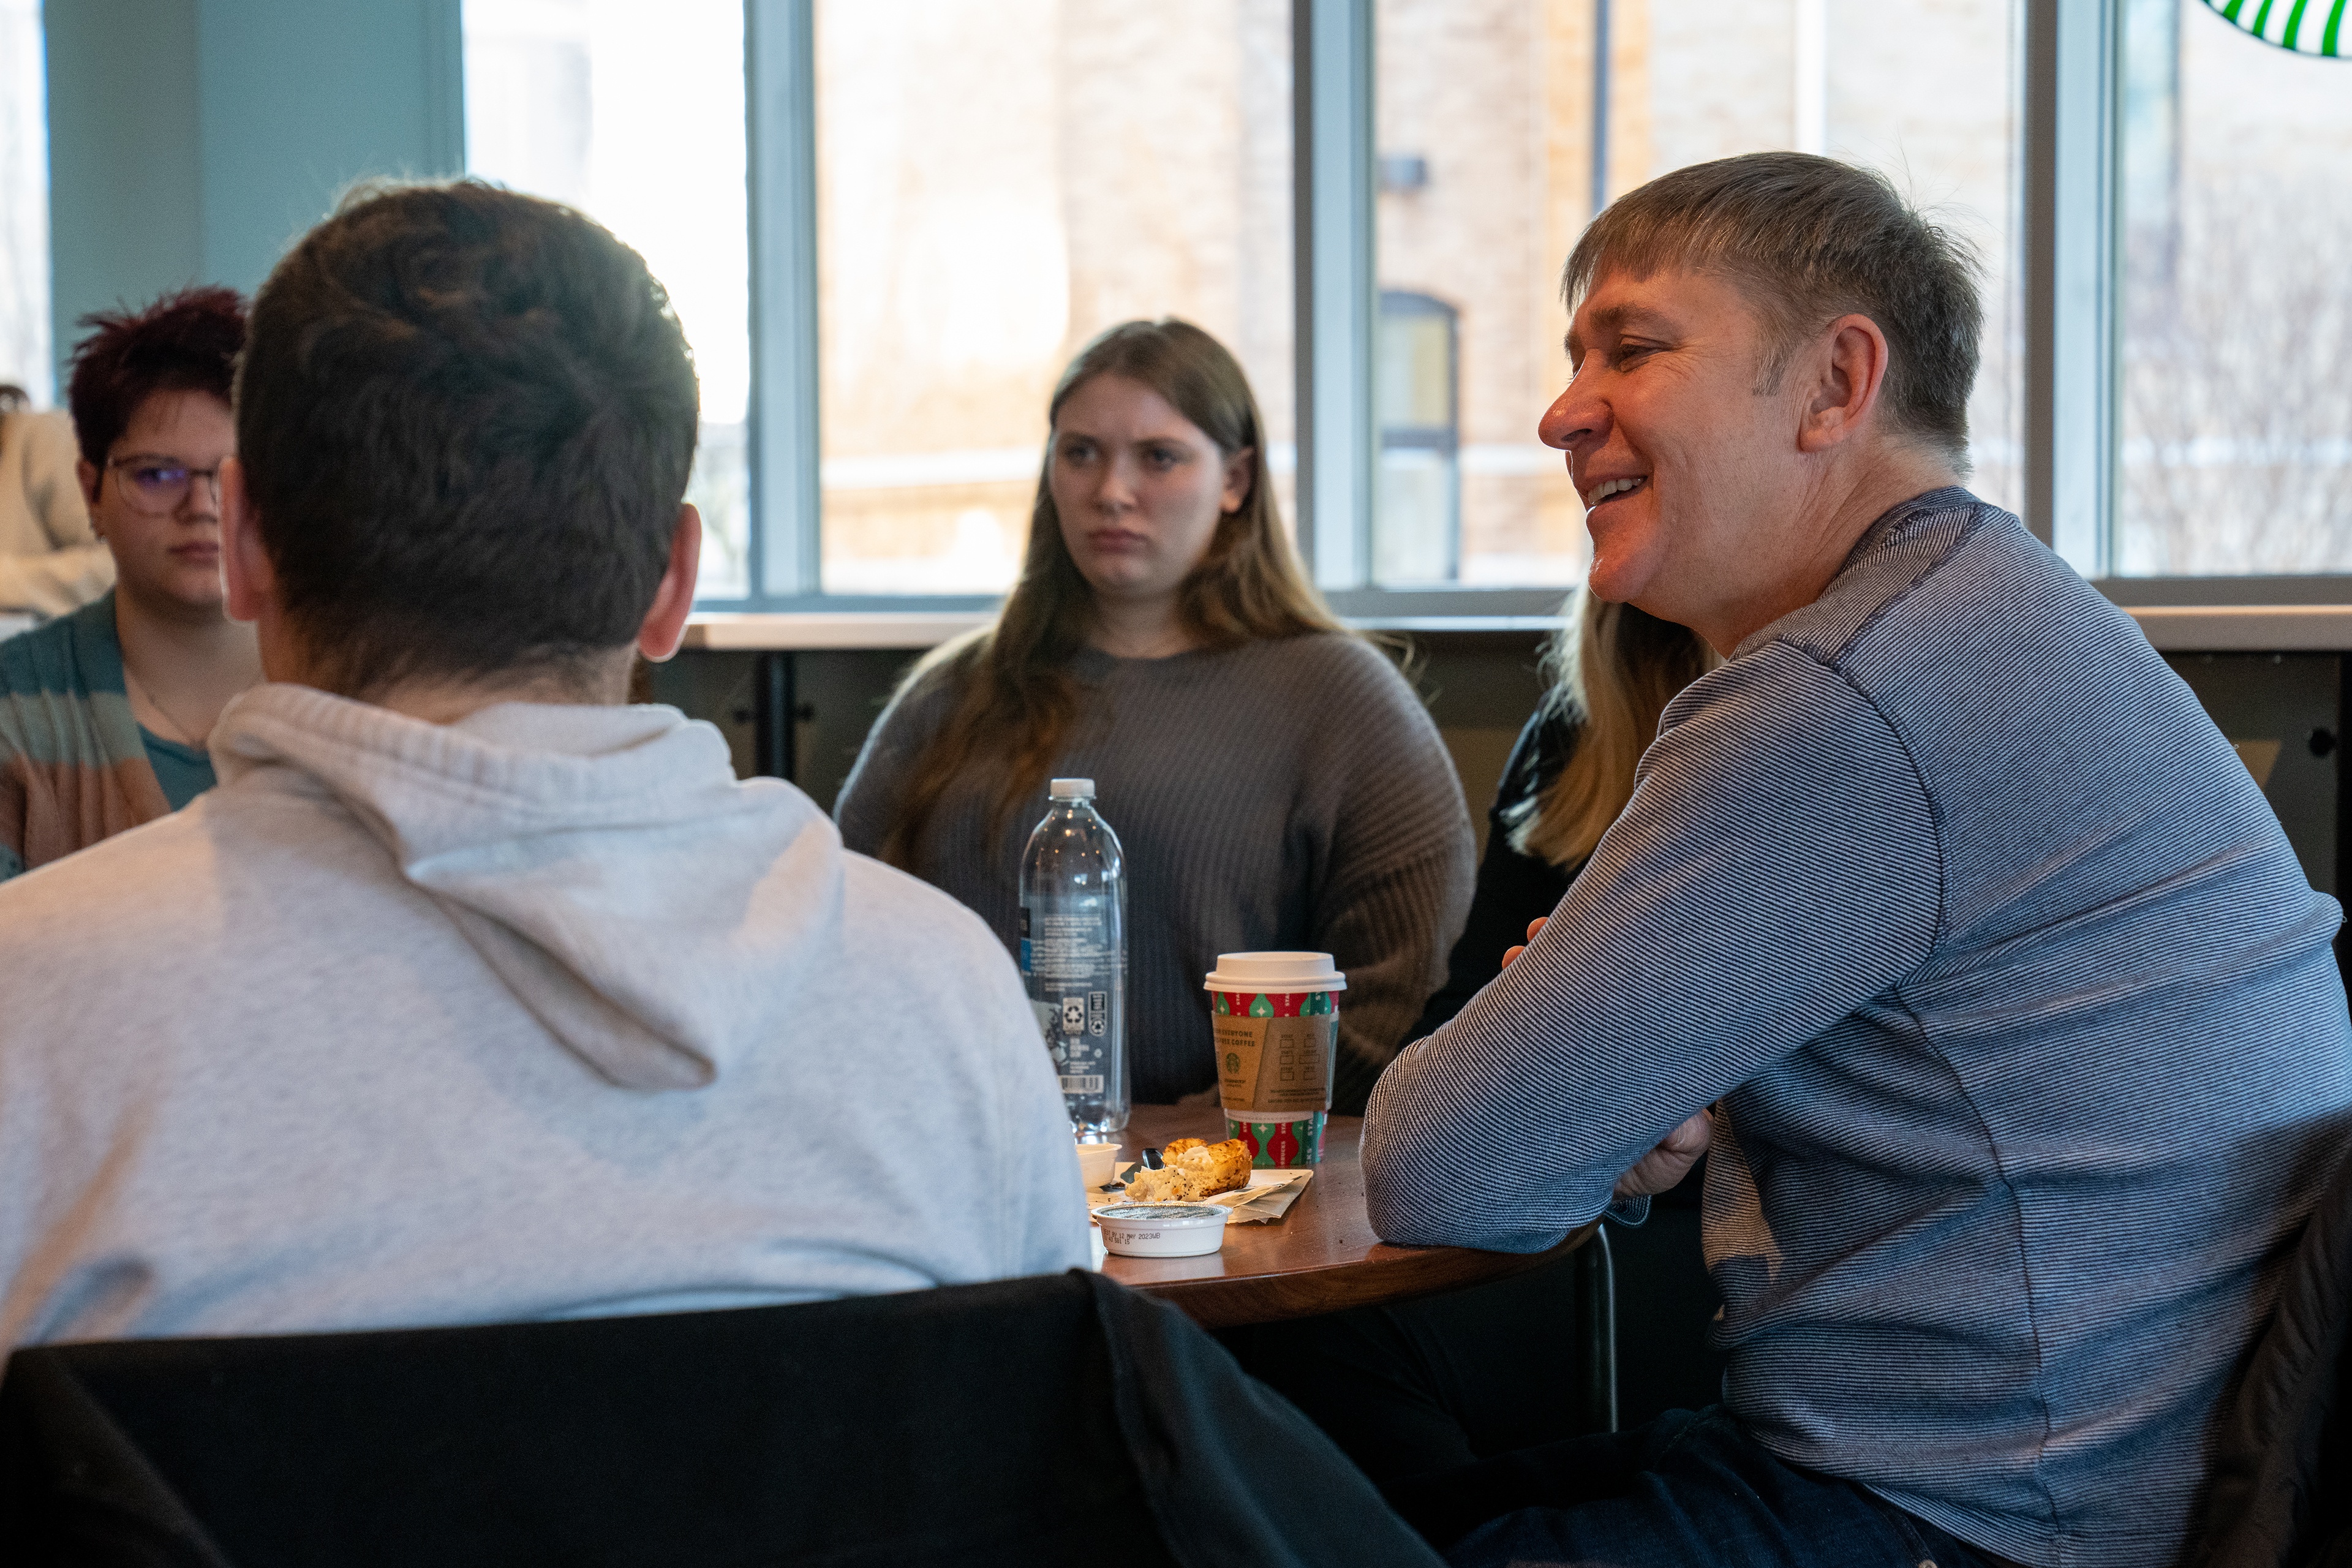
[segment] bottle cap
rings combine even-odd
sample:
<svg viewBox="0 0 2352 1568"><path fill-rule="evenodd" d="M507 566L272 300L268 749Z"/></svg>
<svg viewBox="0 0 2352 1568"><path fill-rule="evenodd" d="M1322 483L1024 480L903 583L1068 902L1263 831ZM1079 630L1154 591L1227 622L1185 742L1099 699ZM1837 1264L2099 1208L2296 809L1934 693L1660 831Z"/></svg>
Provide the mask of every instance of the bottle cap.
<svg viewBox="0 0 2352 1568"><path fill-rule="evenodd" d="M1096 794L1094 781L1089 778L1056 778L1050 781L1048 791L1049 799L1056 800L1074 799L1092 799Z"/></svg>

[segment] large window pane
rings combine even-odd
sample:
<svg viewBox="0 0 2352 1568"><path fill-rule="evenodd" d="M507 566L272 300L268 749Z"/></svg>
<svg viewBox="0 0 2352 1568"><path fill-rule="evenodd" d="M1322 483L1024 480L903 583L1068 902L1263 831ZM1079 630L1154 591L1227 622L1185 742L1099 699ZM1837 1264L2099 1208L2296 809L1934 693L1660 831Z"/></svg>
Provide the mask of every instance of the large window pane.
<svg viewBox="0 0 2352 1568"><path fill-rule="evenodd" d="M1757 150L1798 146L1880 168L1975 244L1987 266L1985 363L1970 408L1977 491L2011 507L2019 500L2021 392L2013 216L2018 195L2017 0L1673 0L1672 5L1579 0L1379 0L1378 30L1379 456L1373 558L1384 584L1546 584L1577 581L1589 546L1560 458L1535 442L1536 420L1565 380L1559 268L1595 207L1595 168L1606 197L1689 163ZM1451 380L1450 428L1391 424L1395 407L1433 408L1442 382ZM1453 358L1439 376L1432 311L1444 311Z"/></svg>
<svg viewBox="0 0 2352 1568"><path fill-rule="evenodd" d="M1288 0L1007 0L982 6L950 0L818 0L815 10L824 591L853 594L996 593L1016 574L1046 434L1045 409L1061 366L1096 331L1127 319L1179 315L1218 335L1241 359L1262 406L1286 520L1292 519L1291 79Z"/></svg>
<svg viewBox="0 0 2352 1568"><path fill-rule="evenodd" d="M39 0L0 0L0 381L23 386L36 404L48 404L55 391L51 343L44 40Z"/></svg>
<svg viewBox="0 0 2352 1568"><path fill-rule="evenodd" d="M2247 35L2192 0L2126 0L2119 495L2115 564L2119 574L2234 574L2352 572L2352 61L2303 56ZM2263 16L2274 39L2304 6L2243 7L2246 21ZM2326 8L2313 5L2304 45L2315 45Z"/></svg>
<svg viewBox="0 0 2352 1568"><path fill-rule="evenodd" d="M704 424L688 493L707 524L699 590L704 596L736 597L748 592L749 499L747 424L751 375L742 0L670 0L656 8L625 0L465 0L463 12L467 159L473 174L579 207L636 248L667 289L696 356Z"/></svg>

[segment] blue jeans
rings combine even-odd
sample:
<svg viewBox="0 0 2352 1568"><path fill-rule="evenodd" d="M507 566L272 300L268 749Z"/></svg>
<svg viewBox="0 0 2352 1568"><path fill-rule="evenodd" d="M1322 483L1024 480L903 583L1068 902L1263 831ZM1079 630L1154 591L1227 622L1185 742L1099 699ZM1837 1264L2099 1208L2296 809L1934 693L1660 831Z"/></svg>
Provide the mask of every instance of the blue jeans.
<svg viewBox="0 0 2352 1568"><path fill-rule="evenodd" d="M2000 1568L2003 1561L1974 1549L1854 1484L1789 1465L1763 1449L1720 1405L1700 1412L1675 1411L1632 1431L1578 1437L1389 1485L1389 1500L1457 1568Z"/></svg>

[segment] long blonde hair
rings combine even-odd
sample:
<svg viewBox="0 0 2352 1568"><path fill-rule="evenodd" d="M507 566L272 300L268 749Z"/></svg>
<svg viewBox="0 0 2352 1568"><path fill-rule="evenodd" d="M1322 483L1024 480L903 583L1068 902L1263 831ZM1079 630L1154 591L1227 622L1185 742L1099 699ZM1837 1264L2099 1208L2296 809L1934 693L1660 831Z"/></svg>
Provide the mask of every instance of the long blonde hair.
<svg viewBox="0 0 2352 1568"><path fill-rule="evenodd" d="M937 678L960 690L955 708L918 758L879 847L882 859L907 869L916 866L926 828L950 784L977 767L999 768L991 837L1046 779L1078 715L1078 693L1067 664L1085 645L1093 615L1092 591L1068 552L1050 487L1054 450L1049 435L1020 578L992 624L941 647L916 665L898 692ZM1173 318L1124 322L1094 338L1063 373L1049 405L1049 426L1076 390L1100 375L1117 375L1148 386L1207 436L1225 459L1249 452L1249 489L1241 506L1221 517L1205 553L1179 588L1178 616L1197 646L1212 648L1342 628L1309 582L1283 528L1269 483L1263 421L1241 365L1210 333Z"/></svg>
<svg viewBox="0 0 2352 1568"><path fill-rule="evenodd" d="M1685 686L1721 661L1705 641L1688 629L1650 616L1633 605L1604 602L1583 589L1574 598L1575 615L1545 649L1546 704L1582 721L1576 746L1559 775L1532 800L1517 804L1508 821L1512 847L1560 867L1583 861L1628 803L1637 763L1655 735L1663 710Z"/></svg>

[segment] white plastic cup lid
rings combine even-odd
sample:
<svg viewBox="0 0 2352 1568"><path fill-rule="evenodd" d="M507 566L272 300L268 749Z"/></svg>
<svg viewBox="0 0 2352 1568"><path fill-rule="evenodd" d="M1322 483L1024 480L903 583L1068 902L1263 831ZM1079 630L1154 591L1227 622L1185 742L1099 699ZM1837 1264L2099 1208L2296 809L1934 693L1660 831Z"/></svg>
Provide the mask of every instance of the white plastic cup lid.
<svg viewBox="0 0 2352 1568"><path fill-rule="evenodd" d="M1092 799L1096 793L1094 781L1089 778L1056 778L1050 781L1048 791L1049 799Z"/></svg>
<svg viewBox="0 0 2352 1568"><path fill-rule="evenodd" d="M1345 975L1336 969L1332 955L1327 952L1261 952L1220 954L1217 968L1207 976L1203 988L1214 991L1250 994L1345 990Z"/></svg>

